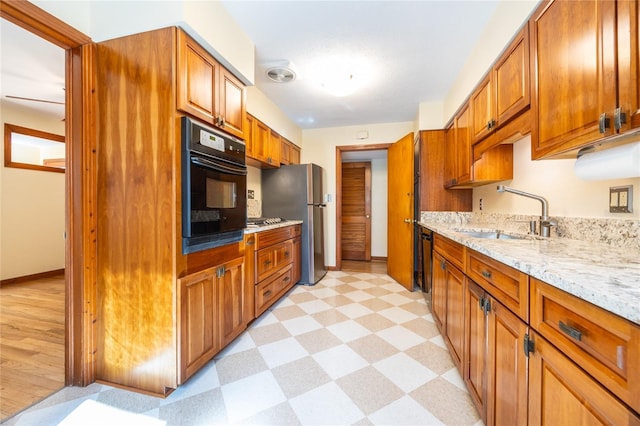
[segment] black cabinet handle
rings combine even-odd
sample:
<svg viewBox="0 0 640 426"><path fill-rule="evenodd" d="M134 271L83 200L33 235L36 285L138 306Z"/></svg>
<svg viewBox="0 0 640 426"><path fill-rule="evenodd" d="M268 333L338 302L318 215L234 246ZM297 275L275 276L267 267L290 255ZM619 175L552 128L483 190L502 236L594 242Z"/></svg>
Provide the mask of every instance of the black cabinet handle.
<svg viewBox="0 0 640 426"><path fill-rule="evenodd" d="M442 270L446 270L446 263L445 261L441 261L440 264L440 266Z"/></svg>
<svg viewBox="0 0 640 426"><path fill-rule="evenodd" d="M290 280L290 276L289 278L288 276L283 279L284 282L288 282Z"/></svg>
<svg viewBox="0 0 640 426"><path fill-rule="evenodd" d="M582 332L573 327L570 326L566 324L561 321L559 321L559 326L560 330L570 337L577 341L581 341L582 336Z"/></svg>
<svg viewBox="0 0 640 426"><path fill-rule="evenodd" d="M264 294L263 292L263 297L265 297L265 298L270 296L273 293L271 292L273 291L270 290L266 291Z"/></svg>
<svg viewBox="0 0 640 426"><path fill-rule="evenodd" d="M265 262L264 260L264 265L267 266L271 264L272 262L270 260L266 260Z"/></svg>
<svg viewBox="0 0 640 426"><path fill-rule="evenodd" d="M493 276L492 275L491 271L489 271L483 270L481 273L485 278L489 279Z"/></svg>

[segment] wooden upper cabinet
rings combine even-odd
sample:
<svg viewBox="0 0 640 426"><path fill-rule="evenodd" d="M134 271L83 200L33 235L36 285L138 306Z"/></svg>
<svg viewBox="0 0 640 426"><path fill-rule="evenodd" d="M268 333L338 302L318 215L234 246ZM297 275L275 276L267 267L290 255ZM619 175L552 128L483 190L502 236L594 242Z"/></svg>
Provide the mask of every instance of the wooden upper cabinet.
<svg viewBox="0 0 640 426"><path fill-rule="evenodd" d="M625 114L625 120L620 122L620 131L624 132L635 129L640 128L640 5L638 1L626 0L628 1L618 1L617 8L618 74L618 91L620 112Z"/></svg>
<svg viewBox="0 0 640 426"><path fill-rule="evenodd" d="M178 43L177 54L178 58L177 69L177 109L193 116L207 123L218 127L231 134L240 138L244 138L245 100L245 87L240 80L219 64L208 52L181 30L177 30Z"/></svg>
<svg viewBox="0 0 640 426"><path fill-rule="evenodd" d="M300 164L301 158L301 150L299 147L292 143L290 149L290 164Z"/></svg>
<svg viewBox="0 0 640 426"><path fill-rule="evenodd" d="M216 114L215 100L219 68L218 64L202 47L181 31L178 31L178 60L177 73L178 77L177 92L177 108L210 124L214 124L214 118Z"/></svg>
<svg viewBox="0 0 640 426"><path fill-rule="evenodd" d="M571 151L570 156L574 158L576 149L613 134L613 117L616 107L616 2L607 0L585 1L552 0L542 4L530 19L532 51L532 70L531 81L535 83L532 92L532 106L534 122L531 146L533 159L540 159Z"/></svg>
<svg viewBox="0 0 640 426"><path fill-rule="evenodd" d="M300 164L300 148L291 142L284 138L281 139L280 164L286 165L293 164Z"/></svg>
<svg viewBox="0 0 640 426"><path fill-rule="evenodd" d="M492 131L495 126L495 90L493 90L492 73L490 71L472 93L470 100L472 113L471 132L472 141L475 142L479 141L488 135Z"/></svg>
<svg viewBox="0 0 640 426"><path fill-rule="evenodd" d="M282 139L280 135L272 129L270 130L269 153L269 159L268 161L270 165L280 166L281 144Z"/></svg>
<svg viewBox="0 0 640 426"><path fill-rule="evenodd" d="M472 143L477 143L491 133L525 110L530 106L530 98L529 35L528 24L524 25L489 72L477 87L471 96L472 122Z"/></svg>
<svg viewBox="0 0 640 426"><path fill-rule="evenodd" d="M472 161L471 138L471 122L469 103L463 106L454 119L455 155L455 161L451 164L455 166L452 183L453 186L471 182L472 172L471 168Z"/></svg>
<svg viewBox="0 0 640 426"><path fill-rule="evenodd" d="M220 87L219 108L219 120L218 125L228 132L240 138L244 137L243 126L246 113L246 102L245 87L241 81L224 68L220 67L220 79L221 83Z"/></svg>
<svg viewBox="0 0 640 426"><path fill-rule="evenodd" d="M270 142L270 129L265 124L254 118L253 119L251 151L246 154L255 159L265 163L268 163L270 148L269 146Z"/></svg>

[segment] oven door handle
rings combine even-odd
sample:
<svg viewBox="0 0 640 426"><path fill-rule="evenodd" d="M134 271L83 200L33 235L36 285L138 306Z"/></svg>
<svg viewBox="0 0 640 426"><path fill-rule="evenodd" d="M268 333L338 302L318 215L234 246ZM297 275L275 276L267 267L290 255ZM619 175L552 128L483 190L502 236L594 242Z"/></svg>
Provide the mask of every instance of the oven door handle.
<svg viewBox="0 0 640 426"><path fill-rule="evenodd" d="M201 157L192 156L191 161L192 163L218 172L231 174L236 175L247 175L247 171L246 167L238 167L231 165L226 164Z"/></svg>

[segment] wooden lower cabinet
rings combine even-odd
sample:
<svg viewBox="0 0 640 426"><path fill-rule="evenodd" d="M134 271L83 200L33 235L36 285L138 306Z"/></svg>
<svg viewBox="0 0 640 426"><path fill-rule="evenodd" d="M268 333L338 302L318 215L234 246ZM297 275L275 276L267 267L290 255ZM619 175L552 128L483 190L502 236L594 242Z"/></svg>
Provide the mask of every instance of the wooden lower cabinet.
<svg viewBox="0 0 640 426"><path fill-rule="evenodd" d="M629 425L640 425L640 417L617 399L606 389L571 360L538 334L533 331L534 352L530 354L529 363L529 425L614 425L618 426Z"/></svg>
<svg viewBox="0 0 640 426"><path fill-rule="evenodd" d="M472 398L484 422L489 425L525 425L527 421L527 358L523 348L524 338L527 332L527 324L520 319L471 280L467 278L465 300L465 352L464 357L467 361L464 366L463 377Z"/></svg>
<svg viewBox="0 0 640 426"><path fill-rule="evenodd" d="M461 372L464 358L463 350L464 348L464 316L463 312L464 304L464 291L465 275L458 269L447 262L445 265L446 295L447 301L445 327L446 331L445 342L449 348L454 362Z"/></svg>
<svg viewBox="0 0 640 426"><path fill-rule="evenodd" d="M179 298L179 371L178 384L182 384L245 329L250 319L245 314L244 258L241 257L221 265L188 275L178 280Z"/></svg>
<svg viewBox="0 0 640 426"><path fill-rule="evenodd" d="M445 335L447 299L446 284L446 260L437 252L433 252L432 289L432 316L435 323L443 336Z"/></svg>

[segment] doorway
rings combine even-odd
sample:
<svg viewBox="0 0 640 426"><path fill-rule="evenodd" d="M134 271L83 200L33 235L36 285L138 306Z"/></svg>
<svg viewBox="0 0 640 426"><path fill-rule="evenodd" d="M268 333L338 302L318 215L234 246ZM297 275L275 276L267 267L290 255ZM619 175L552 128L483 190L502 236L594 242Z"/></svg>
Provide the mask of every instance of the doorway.
<svg viewBox="0 0 640 426"><path fill-rule="evenodd" d="M94 285L95 267L95 227L94 223L95 187L95 138L92 132L92 113L93 109L91 72L92 56L92 47L90 38L36 6L26 1L17 2L0 0L0 16L3 21L7 21L64 49L64 64L65 112L64 116L66 169L65 175L64 256L64 331L64 385L86 385L94 381L94 374L91 360L94 349L91 331L94 318L94 301L91 291Z"/></svg>
<svg viewBox="0 0 640 426"><path fill-rule="evenodd" d="M336 269L343 270L382 273L386 273L387 241L387 149L390 144L377 144L358 146L336 146L336 219Z"/></svg>

